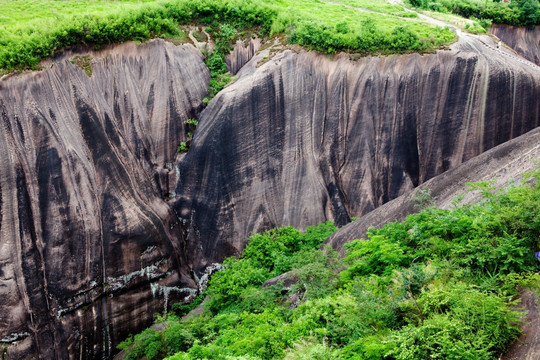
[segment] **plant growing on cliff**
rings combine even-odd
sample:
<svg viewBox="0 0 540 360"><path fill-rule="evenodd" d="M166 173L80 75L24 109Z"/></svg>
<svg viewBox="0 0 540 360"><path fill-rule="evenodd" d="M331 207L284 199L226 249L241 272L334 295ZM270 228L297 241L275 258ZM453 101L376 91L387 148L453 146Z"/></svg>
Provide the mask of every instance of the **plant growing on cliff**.
<svg viewBox="0 0 540 360"><path fill-rule="evenodd" d="M224 57L232 50L232 43L235 39L237 34L237 30L229 24L221 24L216 29L212 29L211 32L214 36L216 40L216 45L214 50L211 55L206 57L205 62L210 71L211 77L209 84L209 90L208 97L203 98L203 104L207 105L214 96L235 78L228 72Z"/></svg>
<svg viewBox="0 0 540 360"><path fill-rule="evenodd" d="M181 153L182 152L186 152L190 149L189 148L186 142L181 142L179 146L177 148L177 152Z"/></svg>
<svg viewBox="0 0 540 360"><path fill-rule="evenodd" d="M89 76L93 75L92 74L92 68L91 63L92 57L88 55L84 55L86 56L74 56L70 61L71 63L76 65L84 71Z"/></svg>

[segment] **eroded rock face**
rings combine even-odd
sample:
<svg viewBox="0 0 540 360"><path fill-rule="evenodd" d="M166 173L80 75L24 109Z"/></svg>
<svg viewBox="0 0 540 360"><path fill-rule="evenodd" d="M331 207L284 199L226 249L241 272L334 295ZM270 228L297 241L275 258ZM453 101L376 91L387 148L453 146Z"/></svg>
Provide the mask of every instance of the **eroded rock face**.
<svg viewBox="0 0 540 360"><path fill-rule="evenodd" d="M46 70L14 77L0 82L0 311L0 342L7 347L8 359L38 358L42 359L107 358L115 351L114 346L129 334L149 325L154 313L163 311L169 301L178 301L189 295L196 286L189 273L182 237L182 224L163 198L174 189L176 148L186 138L184 121L196 114L207 91L209 74L200 54L191 47L177 47L159 40L142 45L126 44L104 52L92 53L92 77L67 60L74 54L66 54Z"/></svg>
<svg viewBox="0 0 540 360"><path fill-rule="evenodd" d="M196 115L207 92L209 73L199 53L189 46L177 47L157 40L139 47L130 44L94 54L91 78L69 60L71 54L56 60L50 69L0 81L0 312L0 343L7 344L9 359L36 358L49 359L110 357L114 344L150 324L154 313L163 311L170 302L186 298L205 278L204 267L240 251L251 233L275 226L288 225L303 227L329 219L343 225L353 216L361 216L435 176L491 148L540 125L540 70L501 54L473 38L464 38L449 50L426 56L412 55L362 59L354 63L343 57L332 61L320 54L286 52L257 68L258 55L239 72L239 79L215 98L199 118L199 126L188 154L177 159L176 146L187 137L184 121ZM253 49L237 49L238 65L252 56Z"/></svg>
<svg viewBox="0 0 540 360"><path fill-rule="evenodd" d="M369 228L379 228L392 221L404 221L407 215L420 211L421 208L415 199L421 192L428 189L434 205L441 208L452 208L459 197L461 197L459 204L470 204L482 200L480 192L471 192L467 182L494 181L493 186L498 189L505 187L511 182L519 183L522 174L538 168L537 162L540 157L540 127L523 135L495 147L452 169L429 180L418 187L391 201L379 207L373 211L341 228L326 240L324 244L330 244L335 249L343 253L345 244L351 240L366 238L366 234Z"/></svg>
<svg viewBox="0 0 540 360"><path fill-rule="evenodd" d="M489 32L498 37L512 48L519 54L530 61L535 63L540 66L540 27L529 28L523 27L516 27L505 25L492 25Z"/></svg>
<svg viewBox="0 0 540 360"><path fill-rule="evenodd" d="M232 51L225 59L227 67L231 74L236 75L245 64L251 60L256 53L261 47L261 38L253 38L248 41L247 44L240 40L237 41Z"/></svg>
<svg viewBox="0 0 540 360"><path fill-rule="evenodd" d="M190 223L187 246L194 268L201 269L209 262L240 251L249 235L263 229L284 225L302 227L331 219L339 225L347 223L352 216L361 216L432 178L493 147L537 127L540 121L540 71L535 67L515 61L472 37L468 37L451 46L451 50L423 56L417 54L364 59L354 62L342 58L331 61L325 56L308 53L284 52L253 72L248 72L216 97L201 115L198 129L190 151L179 163L180 173L175 207L179 215Z"/></svg>

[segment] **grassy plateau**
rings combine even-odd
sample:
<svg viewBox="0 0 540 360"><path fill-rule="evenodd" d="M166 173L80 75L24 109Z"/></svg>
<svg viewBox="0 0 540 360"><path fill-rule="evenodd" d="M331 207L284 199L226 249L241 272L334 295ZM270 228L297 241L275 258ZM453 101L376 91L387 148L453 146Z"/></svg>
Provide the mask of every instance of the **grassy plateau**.
<svg viewBox="0 0 540 360"><path fill-rule="evenodd" d="M133 40L143 41L153 37L167 36L172 37L181 35L178 25L193 22L200 23L215 29L224 24L232 26L238 30L257 27L260 36L270 36L274 34L286 34L289 42L298 44L326 53L333 53L343 50L362 53L393 53L432 50L453 40L455 35L447 29L437 28L417 18L415 13L405 11L403 6L389 4L381 0L346 0L339 2L328 2L316 0L196 0L95 0L91 1L71 0L5 0L0 3L0 68L8 70L35 66L44 58L64 47L80 44L100 45Z"/></svg>
<svg viewBox="0 0 540 360"><path fill-rule="evenodd" d="M473 32L484 32L491 22L533 26L540 22L540 8L538 0L517 0L508 5L500 2L473 0L406 0L405 4L393 4L381 0L142 0L2 0L0 4L0 69L8 70L30 68L35 68L42 59L67 46L86 44L97 46L130 40L142 41L155 37L182 37L178 25L193 22L200 23L217 30L219 25L228 24L239 30L257 27L261 36L285 34L290 43L296 43L319 52L330 53L341 51L363 54L383 54L421 51L431 51L454 40L456 35L447 28L438 28L418 18L417 13L406 9L410 6L438 13L460 15L474 20L465 27Z"/></svg>

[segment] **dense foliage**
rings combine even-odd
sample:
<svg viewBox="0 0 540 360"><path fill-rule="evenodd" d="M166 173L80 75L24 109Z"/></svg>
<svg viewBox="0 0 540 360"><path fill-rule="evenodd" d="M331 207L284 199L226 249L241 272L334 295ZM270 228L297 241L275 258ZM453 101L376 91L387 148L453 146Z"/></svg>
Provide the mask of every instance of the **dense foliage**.
<svg viewBox="0 0 540 360"><path fill-rule="evenodd" d="M177 25L196 21L217 30L222 23L239 29L258 27L260 35L287 34L289 41L326 53L334 53L341 50L363 54L432 50L453 40L456 36L450 30L433 27L399 5L390 4L383 0L338 0L330 2L310 0L159 0L70 0L66 1L46 0L5 0L0 3L0 69L11 69L36 66L40 60L67 46L79 44L90 44L95 46L129 40L145 40L157 36L184 37ZM408 0L415 7L446 13L452 13L474 19L481 19L484 28L489 26L489 21L514 25L534 25L540 23L540 8L538 0L517 0L507 3L489 0ZM485 31L474 21L471 25L474 32ZM226 83L228 79L215 78L216 83Z"/></svg>
<svg viewBox="0 0 540 360"><path fill-rule="evenodd" d="M74 0L65 1L45 0L5 0L0 3L0 68L11 69L23 66L33 67L43 58L51 55L57 49L76 44L100 45L129 40L145 40L156 36L178 37L182 35L177 25L189 22L198 22L217 30L220 24L227 24L238 29L257 27L262 35L285 33L289 35L290 41L324 52L332 53L343 50L365 53L381 52L396 52L431 49L453 40L455 35L447 29L434 28L422 20L414 18L416 14L407 12L400 6L387 4L382 0L345 0L341 3L309 0L146 0L96 0L92 1ZM362 7L370 12L356 10L354 6Z"/></svg>
<svg viewBox="0 0 540 360"><path fill-rule="evenodd" d="M447 210L429 207L399 223L391 223L378 230L369 230L368 240L357 240L348 244L345 258L341 262L330 249L317 250L324 238L336 229L331 223L322 224L303 233L289 227L272 230L251 237L242 257L226 259L225 270L213 275L207 293L205 313L182 321L173 315L165 319L166 329L160 332L147 330L122 344L122 349L131 347L130 360L145 355L147 359L157 359L175 353L169 360L192 359L366 359L404 360L423 359L496 359L519 333L519 323L523 314L514 306L521 287L529 287L537 291L540 286L539 264L534 253L540 250L540 170L524 177L522 184L495 191L486 183L470 184L473 189L483 194L484 201ZM271 286L261 286L266 280L282 273L288 274ZM429 206L430 202L423 199L421 204Z"/></svg>
<svg viewBox="0 0 540 360"><path fill-rule="evenodd" d="M414 6L439 12L452 13L469 18L487 19L495 23L506 24L520 26L532 26L540 24L540 4L539 0L515 0L506 2L497 0L496 1L490 0L486 1L482 0L408 0Z"/></svg>

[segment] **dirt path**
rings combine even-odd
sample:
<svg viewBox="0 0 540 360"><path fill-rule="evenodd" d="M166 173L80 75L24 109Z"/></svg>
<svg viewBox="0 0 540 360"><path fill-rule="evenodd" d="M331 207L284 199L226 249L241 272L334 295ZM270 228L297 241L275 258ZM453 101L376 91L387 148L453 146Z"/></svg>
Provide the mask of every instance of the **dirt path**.
<svg viewBox="0 0 540 360"><path fill-rule="evenodd" d="M512 344L507 353L499 358L501 360L536 360L540 359L540 305L538 296L528 290L522 292L519 307L527 311L527 314L525 318L525 323L522 327L523 332L519 339Z"/></svg>

